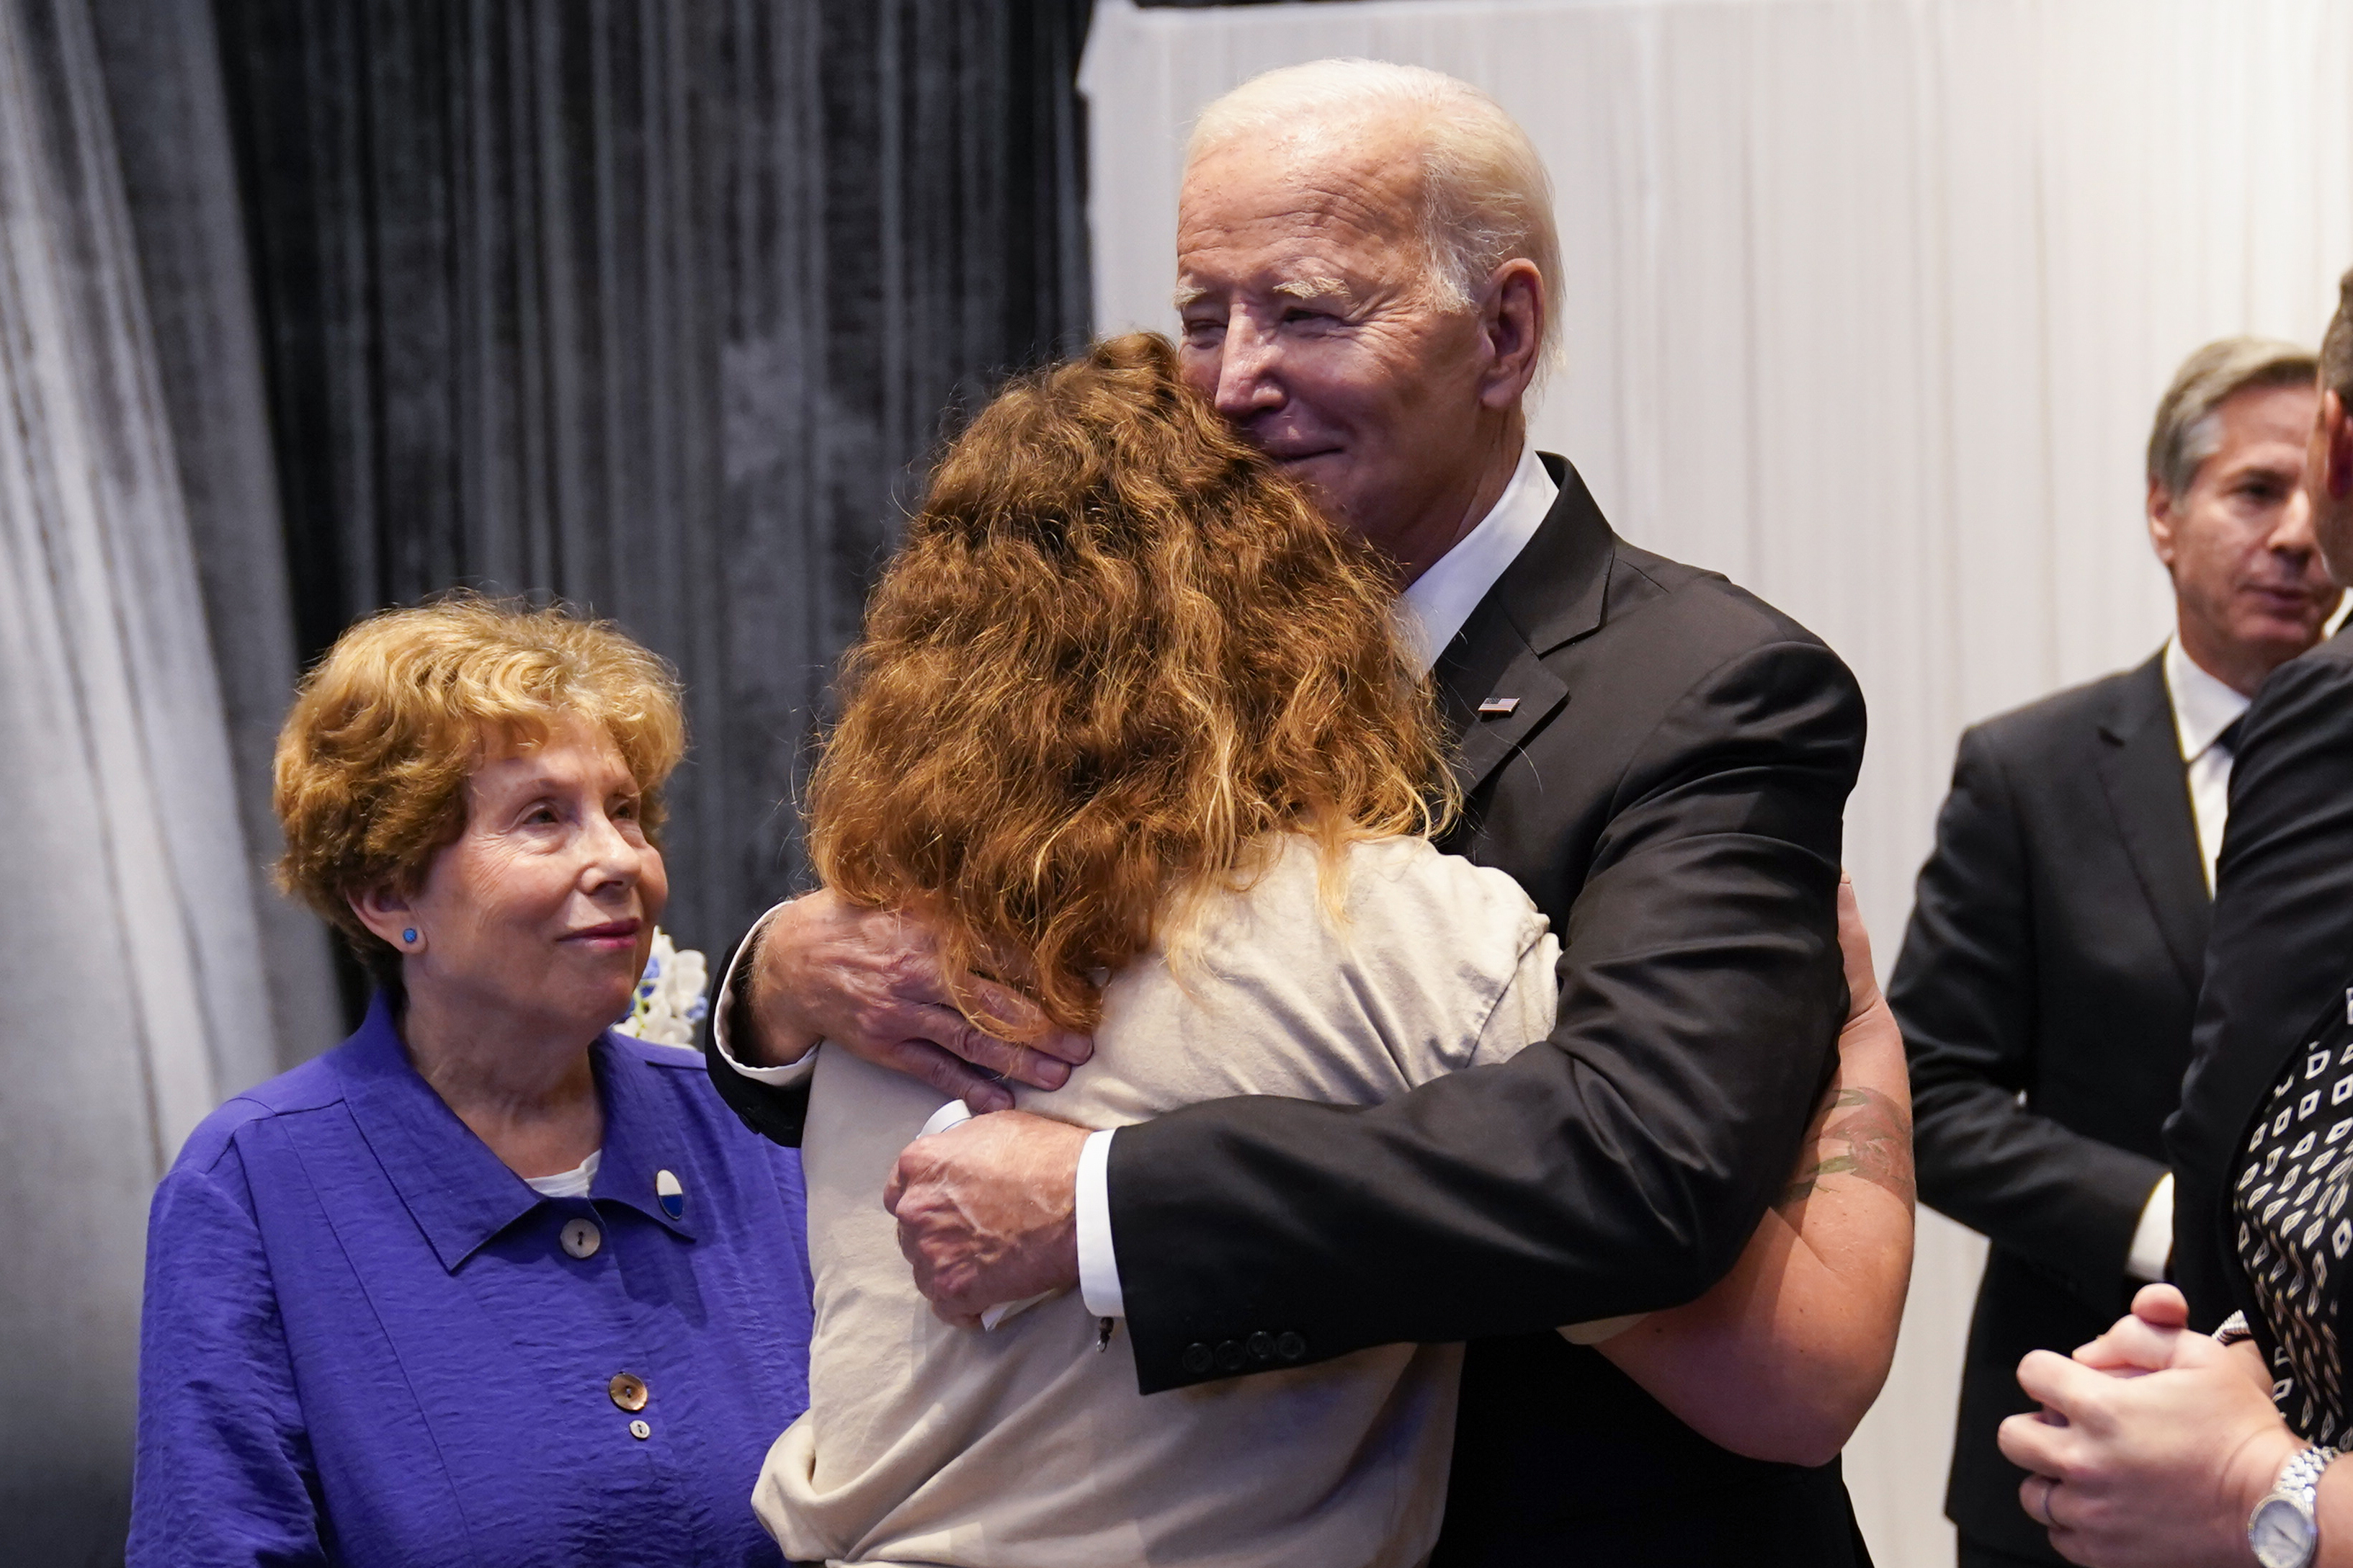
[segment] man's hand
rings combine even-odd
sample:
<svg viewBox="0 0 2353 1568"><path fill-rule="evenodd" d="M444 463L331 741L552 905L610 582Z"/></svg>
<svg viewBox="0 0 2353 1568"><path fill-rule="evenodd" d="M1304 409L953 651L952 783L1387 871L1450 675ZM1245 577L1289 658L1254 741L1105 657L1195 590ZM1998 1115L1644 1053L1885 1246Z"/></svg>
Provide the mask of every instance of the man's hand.
<svg viewBox="0 0 2353 1568"><path fill-rule="evenodd" d="M936 940L928 925L915 917L855 906L822 889L778 908L759 931L742 1005L750 1037L730 1042L737 1059L753 1066L794 1062L823 1038L878 1066L912 1077L966 1103L976 1113L1011 1109L1008 1078L1044 1089L1059 1089L1092 1051L1091 1039L1048 1028L1030 1045L1011 1044L979 1030L956 1010L938 963ZM1004 987L975 979L967 991L999 1018L1044 1024L1033 1002Z"/></svg>
<svg viewBox="0 0 2353 1568"><path fill-rule="evenodd" d="M991 1306L1073 1287L1079 1279L1075 1214L1078 1165L1087 1130L1016 1110L976 1117L938 1134L918 1139L902 1152L886 1188L883 1205L897 1218L901 1249L913 1268L916 1283L941 1318L970 1327Z"/></svg>
<svg viewBox="0 0 2353 1568"><path fill-rule="evenodd" d="M2255 1501L2268 1492L2285 1459L2302 1447L2232 1352L2210 1338L2142 1321L2118 1338L2147 1340L2131 1349L2154 1355L2161 1342L2168 1369L2121 1378L2046 1351L2032 1352L2020 1365L2020 1384L2046 1411L2010 1416L1999 1428L1999 1446L2007 1458L2032 1472L2021 1487L2021 1507L2049 1529L2053 1548L2070 1561L2100 1568L2197 1568L2246 1561L2245 1524Z"/></svg>

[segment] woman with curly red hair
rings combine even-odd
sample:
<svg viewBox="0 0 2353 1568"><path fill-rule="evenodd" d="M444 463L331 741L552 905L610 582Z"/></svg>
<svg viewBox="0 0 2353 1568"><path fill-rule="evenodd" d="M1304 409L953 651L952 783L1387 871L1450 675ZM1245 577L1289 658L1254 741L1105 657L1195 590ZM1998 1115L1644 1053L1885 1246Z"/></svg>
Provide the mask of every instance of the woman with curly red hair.
<svg viewBox="0 0 2353 1568"><path fill-rule="evenodd" d="M829 889L854 902L923 914L973 1019L1008 1038L1026 1029L992 1003L998 984L1032 996L1050 1025L1094 1035L1095 1055L1057 1091L1014 1090L1023 1108L1099 1128L1237 1093L1369 1105L1438 1075L1504 1060L1550 1029L1558 942L1516 883L1431 845L1455 808L1444 733L1426 684L1399 646L1386 563L1338 529L1177 382L1168 343L1138 334L1010 386L953 446L873 598L808 800L811 852ZM943 1110L935 1092L839 1051L818 1054L805 1143L817 1300L809 1413L776 1442L755 1500L789 1554L841 1563L995 1564L1224 1563L1417 1564L1431 1549L1446 1485L1461 1347L1384 1345L1311 1366L1278 1337L1234 1349L1274 1371L1141 1398L1124 1335L1069 1295L997 1313L985 1330L940 1321L916 1290L879 1196L899 1152ZM1884 1375L1909 1258L1910 1207L1900 1185L1843 1181L1810 1152L1801 1185L1715 1294L1676 1312L1574 1329L1703 1432L1760 1456L1818 1463L1834 1454ZM1865 959L1852 975L1862 1013L1832 1094L1905 1097L1901 1047L1883 1020Z"/></svg>

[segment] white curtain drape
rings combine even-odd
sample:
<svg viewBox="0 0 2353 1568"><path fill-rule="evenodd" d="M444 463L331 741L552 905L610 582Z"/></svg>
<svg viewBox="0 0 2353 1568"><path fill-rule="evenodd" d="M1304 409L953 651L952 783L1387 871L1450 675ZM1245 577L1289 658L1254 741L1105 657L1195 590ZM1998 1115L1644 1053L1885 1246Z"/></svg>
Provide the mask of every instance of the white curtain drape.
<svg viewBox="0 0 2353 1568"><path fill-rule="evenodd" d="M1621 533L1672 556L1720 569L1808 623L1852 662L1873 704L1870 754L1850 813L1847 853L1884 963L1892 959L1964 724L2147 657L2167 633L2170 599L2141 526L2141 453L2155 400L2180 358L2211 337L2252 331L2316 342L2353 246L2353 7L2326 0L1419 0L1152 11L1101 0L1082 79L1090 101L1097 328L1170 327L1174 207L1185 130L1204 102L1262 68L1351 54L1433 66L1489 89L1531 132L1554 176L1565 258L1556 292L1568 354L1534 420L1538 444L1573 458ZM1897 1370L1847 1458L1859 1511L1883 1568L1950 1563L1941 1500L1962 1339L1983 1244L1926 1214Z"/></svg>
<svg viewBox="0 0 2353 1568"><path fill-rule="evenodd" d="M274 1072L278 1051L256 911L256 876L236 800L227 733L90 17L81 0L0 0L0 800L6 805L8 886L0 918L0 1332L16 1373L0 1436L0 1502L12 1523L12 1560L98 1562L121 1552L145 1207L155 1180L192 1128L221 1098Z"/></svg>

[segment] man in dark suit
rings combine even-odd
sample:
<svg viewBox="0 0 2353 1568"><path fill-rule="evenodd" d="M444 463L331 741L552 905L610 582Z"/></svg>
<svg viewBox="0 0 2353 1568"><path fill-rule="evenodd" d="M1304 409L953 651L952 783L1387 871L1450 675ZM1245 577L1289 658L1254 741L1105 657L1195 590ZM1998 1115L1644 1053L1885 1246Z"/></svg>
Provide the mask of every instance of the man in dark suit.
<svg viewBox="0 0 2353 1568"><path fill-rule="evenodd" d="M1203 114L1179 207L1184 371L1223 415L1392 560L1457 734L1467 810L1447 847L1514 875L1563 937L1560 1018L1547 1043L1367 1110L1245 1098L1096 1134L1017 1112L982 1117L910 1148L889 1198L925 1292L951 1315L1071 1285L1126 1328L1145 1394L1401 1341L1471 1340L1441 1563L1779 1563L1824 1568L1862 1560L1838 1468L1767 1464L1715 1448L1556 1326L1688 1301L1725 1271L1788 1176L1845 1006L1834 921L1842 808L1861 759L1863 706L1844 666L1807 631L1715 575L1665 561L1618 540L1568 464L1526 449L1522 401L1542 359L1556 250L1541 168L1521 132L1485 98L1431 72L1334 61L1261 79ZM992 1087L968 1063L1052 1088L1082 1044L1009 1048L948 1014L918 925L815 894L772 911L720 998L733 1035L713 1077L756 1126L797 1136L792 1064L819 1038L986 1101Z"/></svg>
<svg viewBox="0 0 2353 1568"><path fill-rule="evenodd" d="M2173 1268L2197 1327L2210 1329L2235 1310L2253 1310L2225 1202L2233 1162L2246 1142L2253 1115L2326 1011L2353 1005L2353 639L2341 631L2319 647L2280 668L2264 683L2243 720L2239 763L2232 783L2230 830L2219 865L2219 889L2181 1107L2167 1127L2166 1144L2178 1181ZM2306 448L2305 481L2316 542L2337 581L2353 580L2353 275L2348 273L2319 355L2318 405Z"/></svg>
<svg viewBox="0 0 2353 1568"><path fill-rule="evenodd" d="M2298 485L2314 403L2312 356L2290 344L2242 337L2206 345L2187 359L2158 406L2147 448L2147 528L2175 587L2177 634L2145 664L1978 725L1966 732L1889 994L1911 1056L1920 1196L1992 1241L1971 1325L1947 1508L1958 1528L1962 1568L2063 1561L2019 1503L2023 1473L1999 1454L1995 1433L2003 1417L2032 1406L2017 1384L2018 1363L2034 1348L2068 1352L2107 1329L2139 1282L2165 1277L2173 1208L2160 1132L2179 1097L2206 941L2212 858L2220 847L2236 721L2266 674L2312 646L2338 595L2319 561Z"/></svg>

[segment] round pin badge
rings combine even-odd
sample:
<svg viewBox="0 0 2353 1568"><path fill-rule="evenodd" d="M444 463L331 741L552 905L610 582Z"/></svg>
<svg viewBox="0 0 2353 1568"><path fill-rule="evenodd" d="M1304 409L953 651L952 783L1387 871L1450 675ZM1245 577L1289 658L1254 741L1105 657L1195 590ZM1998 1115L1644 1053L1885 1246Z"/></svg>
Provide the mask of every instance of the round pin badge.
<svg viewBox="0 0 2353 1568"><path fill-rule="evenodd" d="M655 1184L659 1202L664 1213L674 1221L682 1220L685 1205L685 1200L681 1184L674 1173L666 1168L657 1173Z"/></svg>

